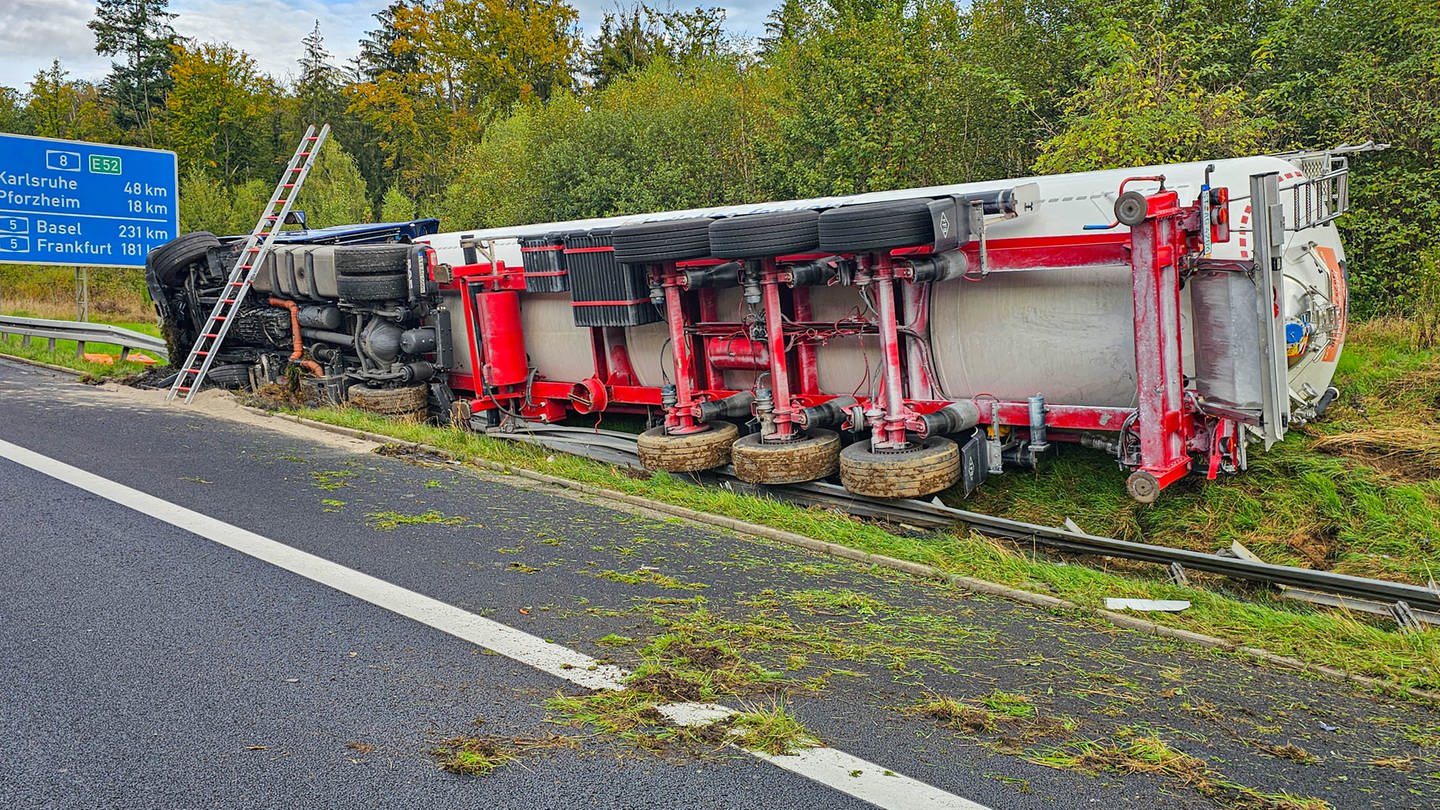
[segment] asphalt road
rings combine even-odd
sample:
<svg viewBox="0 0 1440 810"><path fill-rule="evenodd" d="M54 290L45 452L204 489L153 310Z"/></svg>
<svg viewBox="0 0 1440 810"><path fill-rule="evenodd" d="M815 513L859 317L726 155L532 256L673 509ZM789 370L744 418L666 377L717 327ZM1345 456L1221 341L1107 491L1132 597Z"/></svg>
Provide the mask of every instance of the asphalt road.
<svg viewBox="0 0 1440 810"><path fill-rule="evenodd" d="M755 627L788 620L820 640L753 645L744 652L788 677L783 699L824 743L993 808L1226 806L1235 796L1173 776L1045 766L1042 755L1154 736L1208 764L1211 782L1324 799L1337 807L1428 807L1440 804L1434 712L1254 663L670 520L663 520L444 465L382 456L347 443L231 421L0 360L0 439L590 655L633 666L636 646L702 604L709 618ZM0 807L704 807L846 808L870 805L743 754L655 757L593 730L558 724L542 705L552 695L581 691L562 680L0 459ZM459 735L531 736L573 734L576 746L525 758L481 779L444 774L426 753L441 739ZM902 710L933 692L975 702L1015 694L1062 730L1028 722L977 733L947 728ZM609 635L641 640L619 648L598 643ZM1286 757L1282 744L1298 746L1308 757Z"/></svg>

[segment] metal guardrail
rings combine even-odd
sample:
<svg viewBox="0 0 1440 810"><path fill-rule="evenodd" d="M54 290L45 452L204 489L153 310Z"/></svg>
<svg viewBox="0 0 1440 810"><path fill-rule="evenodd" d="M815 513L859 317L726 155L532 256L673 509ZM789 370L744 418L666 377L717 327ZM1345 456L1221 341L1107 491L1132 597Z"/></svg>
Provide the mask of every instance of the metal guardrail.
<svg viewBox="0 0 1440 810"><path fill-rule="evenodd" d="M71 340L77 343L77 357L85 354L86 343L102 343L120 346L120 360L125 361L133 350L142 350L155 354L163 361L168 361L168 351L164 340L117 326L87 322L0 316L0 336L13 334L21 336L23 345L28 345L33 338L47 339L51 351L55 350L57 340Z"/></svg>
<svg viewBox="0 0 1440 810"><path fill-rule="evenodd" d="M819 482L780 486L754 486L738 482L729 467L700 475L703 480L718 480L732 489L750 491L801 504L825 506L852 514L922 528L941 528L964 525L981 534L1027 544L1039 544L1067 553L1112 557L1172 566L1313 593L1332 595L1334 604L1381 614L1413 613L1424 623L1435 624L1440 617L1440 589L1264 562L1259 560L1123 540L993 516L917 500L881 500L856 496L838 485ZM633 435L585 428L527 423L510 432L486 431L489 436L532 443L614 464L639 466Z"/></svg>

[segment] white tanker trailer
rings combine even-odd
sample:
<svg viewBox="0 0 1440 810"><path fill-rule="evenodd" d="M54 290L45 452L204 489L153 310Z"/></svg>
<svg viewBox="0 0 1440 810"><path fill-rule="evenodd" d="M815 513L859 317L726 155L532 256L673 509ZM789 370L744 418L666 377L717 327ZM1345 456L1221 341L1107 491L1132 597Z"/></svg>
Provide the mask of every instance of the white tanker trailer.
<svg viewBox="0 0 1440 810"><path fill-rule="evenodd" d="M738 477L759 484L794 483L839 474L846 487L863 496L914 497L963 483L967 491L1007 463L1032 466L1059 441L1076 442L1109 452L1128 470L1131 496L1146 502L1186 473L1220 474L1245 468L1247 444L1278 442L1288 427L1321 414L1336 395L1330 383L1346 331L1345 257L1333 221L1346 207L1346 164L1340 153L1233 159L438 234L416 240L434 248L442 308L457 316L447 384L458 395L453 415L485 430L609 411L649 413L658 423L638 439L642 460L648 467L686 473L733 463Z"/></svg>

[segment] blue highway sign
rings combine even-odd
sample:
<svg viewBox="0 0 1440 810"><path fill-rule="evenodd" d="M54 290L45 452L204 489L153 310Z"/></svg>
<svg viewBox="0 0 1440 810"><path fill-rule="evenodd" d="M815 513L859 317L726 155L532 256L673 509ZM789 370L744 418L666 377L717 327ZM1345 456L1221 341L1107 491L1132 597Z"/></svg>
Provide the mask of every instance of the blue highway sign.
<svg viewBox="0 0 1440 810"><path fill-rule="evenodd" d="M45 264L75 266L142 267L149 250L178 236L177 160L174 152L14 135L0 134L0 263Z"/></svg>

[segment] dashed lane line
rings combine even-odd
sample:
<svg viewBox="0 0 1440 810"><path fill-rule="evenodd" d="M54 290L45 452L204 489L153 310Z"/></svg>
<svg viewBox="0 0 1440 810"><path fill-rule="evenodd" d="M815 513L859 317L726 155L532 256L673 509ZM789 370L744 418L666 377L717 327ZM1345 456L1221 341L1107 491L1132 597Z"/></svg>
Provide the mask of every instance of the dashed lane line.
<svg viewBox="0 0 1440 810"><path fill-rule="evenodd" d="M0 457L226 547L449 634L576 685L593 690L624 690L624 669L602 663L582 653L339 564L48 457L0 439ZM888 810L988 810L984 806L833 748L814 747L779 756L748 749L748 753L777 766ZM659 709L679 725L712 723L733 713L729 708L716 705L676 704Z"/></svg>

